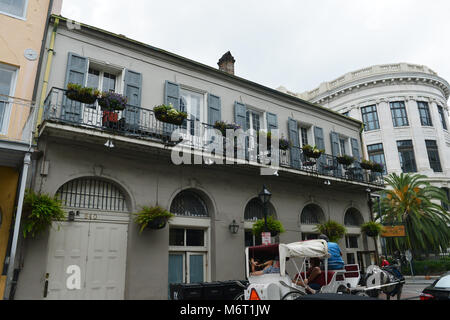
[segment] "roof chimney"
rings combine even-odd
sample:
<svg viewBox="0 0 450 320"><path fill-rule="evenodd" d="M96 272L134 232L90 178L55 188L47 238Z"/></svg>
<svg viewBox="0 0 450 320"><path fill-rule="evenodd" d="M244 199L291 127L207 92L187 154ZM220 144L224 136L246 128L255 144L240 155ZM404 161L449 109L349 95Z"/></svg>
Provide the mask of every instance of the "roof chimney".
<svg viewBox="0 0 450 320"><path fill-rule="evenodd" d="M220 70L232 75L234 75L235 72L234 67L235 61L236 61L229 51L226 53L225 53L219 61L218 63L219 69Z"/></svg>

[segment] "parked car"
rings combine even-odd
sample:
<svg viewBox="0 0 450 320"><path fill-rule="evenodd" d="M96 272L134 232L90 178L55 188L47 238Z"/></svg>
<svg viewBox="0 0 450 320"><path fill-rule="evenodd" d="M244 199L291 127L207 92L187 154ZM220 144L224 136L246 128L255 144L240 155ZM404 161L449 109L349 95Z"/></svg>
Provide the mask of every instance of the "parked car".
<svg viewBox="0 0 450 320"><path fill-rule="evenodd" d="M420 296L420 300L450 300L450 272L448 272L448 273L444 275L433 283L433 284L425 288L422 292Z"/></svg>

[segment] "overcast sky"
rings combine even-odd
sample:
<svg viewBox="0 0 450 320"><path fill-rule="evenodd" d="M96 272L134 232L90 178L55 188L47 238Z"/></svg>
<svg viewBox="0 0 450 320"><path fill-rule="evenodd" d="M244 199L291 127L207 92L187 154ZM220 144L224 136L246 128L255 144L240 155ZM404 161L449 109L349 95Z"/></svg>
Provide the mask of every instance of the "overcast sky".
<svg viewBox="0 0 450 320"><path fill-rule="evenodd" d="M437 72L443 78L450 82L450 45L449 41L450 21L450 1L446 0L251 0L166 0L64 0L62 15L71 19L117 33L216 68L218 60L229 49L236 60L236 75L272 88L282 85L295 92L303 92L319 86L321 82L334 80L345 73L376 64L404 62L425 65Z"/></svg>

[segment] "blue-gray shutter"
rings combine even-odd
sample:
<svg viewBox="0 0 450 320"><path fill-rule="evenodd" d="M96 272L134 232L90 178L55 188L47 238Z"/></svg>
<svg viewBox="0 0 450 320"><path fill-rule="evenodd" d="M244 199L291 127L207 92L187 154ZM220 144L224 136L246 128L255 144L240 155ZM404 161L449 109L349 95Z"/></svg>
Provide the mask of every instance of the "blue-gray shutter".
<svg viewBox="0 0 450 320"><path fill-rule="evenodd" d="M248 130L247 125L246 117L247 115L247 109L246 105L239 102L235 102L235 124L240 126L240 127L244 132L244 133ZM249 153L248 151L249 145L249 138L247 135L245 138L245 157L248 161L249 157ZM238 149L239 147L239 142L238 144Z"/></svg>
<svg viewBox="0 0 450 320"><path fill-rule="evenodd" d="M357 159L358 162L361 161L360 151L359 144L358 140L354 138L351 138L352 152L353 156Z"/></svg>
<svg viewBox="0 0 450 320"><path fill-rule="evenodd" d="M213 126L216 122L221 121L221 98L217 96L210 94L208 96L208 124Z"/></svg>
<svg viewBox="0 0 450 320"><path fill-rule="evenodd" d="M173 106L176 110L180 110L180 86L176 83L168 81L166 81L165 84L165 98L164 103L167 105L172 104ZM181 110L182 111L187 111L185 110Z"/></svg>
<svg viewBox="0 0 450 320"><path fill-rule="evenodd" d="M77 84L83 86L85 86L88 69L88 59L75 53L69 52L68 57L68 61L66 70L65 89L69 83ZM66 121L77 123L80 123L82 119L82 104L79 102L71 100L64 96L61 113L61 118Z"/></svg>
<svg viewBox="0 0 450 320"><path fill-rule="evenodd" d="M316 147L319 149L325 150L325 146L324 139L323 129L319 127L314 127L315 143ZM318 159L317 168L319 172L319 173L323 173L324 169L325 168L323 168L326 163L326 155L322 153L322 156Z"/></svg>
<svg viewBox="0 0 450 320"><path fill-rule="evenodd" d="M185 112L188 110L181 110L180 105L180 85L174 82L168 81L166 79L165 83L164 96L164 104L167 105L171 104L176 110ZM162 129L164 133L169 139L170 141L170 135L171 137L173 131L178 127L172 124L164 123ZM187 127L184 125L185 129ZM184 124L186 124L186 120L185 122Z"/></svg>
<svg viewBox="0 0 450 320"><path fill-rule="evenodd" d="M242 130L246 131L248 130L247 125L246 116L247 110L246 105L238 102L235 102L235 124L239 125L240 126Z"/></svg>
<svg viewBox="0 0 450 320"><path fill-rule="evenodd" d="M330 137L331 135L331 140L332 154L333 158L332 163L329 164L334 166L332 167L335 167L334 171L335 175L339 175L340 172L339 163L338 163L336 158L335 157L339 156L340 152L340 147L339 134L335 132L331 132Z"/></svg>
<svg viewBox="0 0 450 320"><path fill-rule="evenodd" d="M142 85L142 74L134 71L129 70L125 70L125 75L124 94L128 99L127 106L123 113L123 117L125 120L127 130L138 131L141 127L140 114L141 116L141 107Z"/></svg>
<svg viewBox="0 0 450 320"><path fill-rule="evenodd" d="M270 132L275 129L278 129L278 119L276 114L271 113L267 113L267 126L268 132Z"/></svg>
<svg viewBox="0 0 450 320"><path fill-rule="evenodd" d="M289 139L291 143L290 156L291 165L293 168L300 169L301 167L301 149L300 142L298 125L297 121L291 118L289 118L288 123L288 127Z"/></svg>
<svg viewBox="0 0 450 320"><path fill-rule="evenodd" d="M355 166L354 173L354 178L359 180L363 180L363 175L362 170L360 164L361 158L359 144L358 140L354 138L351 138L352 153L356 160L354 163L354 168Z"/></svg>

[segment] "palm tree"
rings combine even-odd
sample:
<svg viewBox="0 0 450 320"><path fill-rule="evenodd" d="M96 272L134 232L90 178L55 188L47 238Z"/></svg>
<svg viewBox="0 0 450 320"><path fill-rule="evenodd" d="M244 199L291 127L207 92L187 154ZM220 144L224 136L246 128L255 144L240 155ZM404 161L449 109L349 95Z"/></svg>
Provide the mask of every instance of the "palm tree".
<svg viewBox="0 0 450 320"><path fill-rule="evenodd" d="M445 192L426 181L426 176L418 174L403 174L398 175L394 173L384 178L389 187L382 194L381 207L382 219L385 224L401 224L405 225L406 231L406 237L402 238L387 238L387 246L390 252L397 250L404 251L410 249L416 254L418 253L441 252L449 247L450 243L450 215L442 208L441 203L449 203Z"/></svg>

